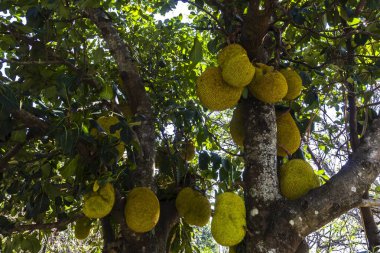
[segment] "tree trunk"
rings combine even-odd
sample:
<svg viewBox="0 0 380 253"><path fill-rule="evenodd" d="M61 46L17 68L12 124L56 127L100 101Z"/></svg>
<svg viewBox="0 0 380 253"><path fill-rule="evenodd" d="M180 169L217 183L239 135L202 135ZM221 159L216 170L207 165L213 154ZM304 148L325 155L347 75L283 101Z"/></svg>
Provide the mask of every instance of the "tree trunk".
<svg viewBox="0 0 380 253"><path fill-rule="evenodd" d="M158 224L153 230L146 233L135 233L129 229L125 223L124 217L120 218L120 210L113 210L113 216L118 226L120 226L118 238L110 240L113 232L104 220L102 220L104 244L103 253L162 253L166 252L167 242L170 231L178 221L179 218L176 210L174 201L160 201L160 218ZM124 206L122 201L120 206Z"/></svg>

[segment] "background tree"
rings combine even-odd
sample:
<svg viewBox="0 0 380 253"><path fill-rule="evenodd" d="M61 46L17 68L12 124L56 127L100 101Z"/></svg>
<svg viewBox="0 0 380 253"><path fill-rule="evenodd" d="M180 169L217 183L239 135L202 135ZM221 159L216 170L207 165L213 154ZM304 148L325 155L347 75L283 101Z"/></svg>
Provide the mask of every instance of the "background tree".
<svg viewBox="0 0 380 253"><path fill-rule="evenodd" d="M360 206L370 250L380 244L376 221L369 207L376 204L376 186L372 185L380 171L380 122L378 118L380 57L378 0L358 1L222 1L216 0L186 1L191 9L190 22L181 22L182 16L162 21L154 20L154 13L164 14L174 8L178 1L71 1L52 0L46 1L1 1L0 55L5 75L1 76L0 97L0 156L0 204L0 221L1 247L4 252L26 250L38 252L52 231L61 231L82 216L83 195L91 191L95 183L112 182L116 190L116 202L111 214L96 223L102 230L103 252L192 252L193 228L180 221L174 203L178 191L185 186L197 187L212 199L216 192L233 190L244 193L247 212L247 236L237 249L241 252L302 252L305 237L351 209ZM276 157L276 126L274 105L262 103L244 92L241 100L247 101L249 111L244 152L233 144L227 131L230 111L219 113L204 110L195 94L195 80L209 65L215 65L217 50L232 42L241 43L247 51L251 61L266 63L277 68L290 66L300 72L305 90L296 101L279 103L291 107L304 139L301 148L294 156L312 160L326 184L294 202L280 196L276 167L284 161ZM154 189L160 201L161 213L159 223L151 233L135 234L125 224L123 211L127 192L138 185ZM90 131L99 127L95 120L112 112L120 121L110 131L119 131L125 151L121 158L114 137L96 138ZM190 140L196 145L198 158L187 162L181 156L181 147Z"/></svg>

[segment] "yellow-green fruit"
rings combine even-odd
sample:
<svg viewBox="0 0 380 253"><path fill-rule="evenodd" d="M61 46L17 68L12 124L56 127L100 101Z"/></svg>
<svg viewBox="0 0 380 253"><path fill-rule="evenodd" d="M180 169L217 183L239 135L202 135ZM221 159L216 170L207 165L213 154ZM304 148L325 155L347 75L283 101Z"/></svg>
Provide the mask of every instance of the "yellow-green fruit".
<svg viewBox="0 0 380 253"><path fill-rule="evenodd" d="M286 112L277 116L276 122L277 124L277 155L284 157L289 154L293 154L299 147L301 142L301 138L299 130L297 126L290 113Z"/></svg>
<svg viewBox="0 0 380 253"><path fill-rule="evenodd" d="M266 103L275 103L283 99L287 93L288 88L285 77L278 71L273 71L263 75L262 77L258 78L255 82L250 84L249 88L253 96L262 101Z"/></svg>
<svg viewBox="0 0 380 253"><path fill-rule="evenodd" d="M74 231L75 237L80 240L82 240L88 237L89 234L91 229L91 220L86 217L81 217L76 221Z"/></svg>
<svg viewBox="0 0 380 253"><path fill-rule="evenodd" d="M182 159L186 160L187 161L191 161L195 156L195 147L193 143L191 142L186 142L181 148L180 154Z"/></svg>
<svg viewBox="0 0 380 253"><path fill-rule="evenodd" d="M227 59L223 65L222 70L222 74L223 80L232 86L237 87L243 87L249 84L252 80L255 73L255 69L251 62L246 54L239 54Z"/></svg>
<svg viewBox="0 0 380 253"><path fill-rule="evenodd" d="M241 104L240 102L236 108L233 113L233 115L230 122L230 133L233 140L235 144L241 147L243 147L244 143L245 133L245 123L248 115L248 111L242 102Z"/></svg>
<svg viewBox="0 0 380 253"><path fill-rule="evenodd" d="M246 231L246 212L244 202L242 198L236 194L230 192L226 192L221 194L217 196L215 207L215 212L212 220L211 227L211 231L212 235L216 242L224 246L233 246L241 242L244 238Z"/></svg>
<svg viewBox="0 0 380 253"><path fill-rule="evenodd" d="M121 130L119 129L112 133L111 132L111 127L119 123L119 119L117 117L113 116L102 116L97 119L97 122L102 129L108 134L120 139L120 132ZM117 144L116 148L120 157L122 156L125 150L124 144L121 142ZM95 133L93 131L92 135L96 137L97 133L93 134Z"/></svg>
<svg viewBox="0 0 380 253"><path fill-rule="evenodd" d="M135 232L142 233L147 232L153 229L156 225L159 219L160 213L160 205L158 200L156 196L153 191L146 187L136 187L128 194L124 212L126 221L128 227Z"/></svg>
<svg viewBox="0 0 380 253"><path fill-rule="evenodd" d="M285 97L283 98L286 100L292 100L296 98L301 94L302 86L302 80L298 73L293 70L288 68L289 69L284 69L280 70L280 71L286 79L288 87L288 91Z"/></svg>
<svg viewBox="0 0 380 253"><path fill-rule="evenodd" d="M237 44L230 44L222 49L219 53L217 58L219 66L223 66L224 62L225 64L226 59L229 59L235 55L246 54L248 53L246 51L241 45Z"/></svg>
<svg viewBox="0 0 380 253"><path fill-rule="evenodd" d="M255 74L253 79L250 85L251 85L264 75L268 73L273 71L274 69L274 67L273 66L269 66L265 64L261 63L255 63Z"/></svg>
<svg viewBox="0 0 380 253"><path fill-rule="evenodd" d="M294 159L284 164L280 169L280 174L279 172L280 180L280 189L283 196L291 200L297 199L304 195L309 191L320 186L320 182L317 175L314 173L313 169L310 164L303 160L299 159Z"/></svg>
<svg viewBox="0 0 380 253"><path fill-rule="evenodd" d="M211 214L211 207L210 203L206 197L199 192L192 189L188 187L181 190L177 196L176 201L176 207L178 212L181 217L183 217L185 222L191 225L200 226L200 227L205 226L208 222L210 218Z"/></svg>
<svg viewBox="0 0 380 253"><path fill-rule="evenodd" d="M92 192L84 196L84 200L83 213L89 218L100 218L104 217L110 213L112 209L115 202L115 192L114 188L111 183L106 183L104 186L99 188L96 192Z"/></svg>
<svg viewBox="0 0 380 253"><path fill-rule="evenodd" d="M197 84L196 91L202 105L211 110L218 111L224 110L232 107L236 105L242 94L243 88L239 88L230 86L223 80L220 68L214 67L209 67L197 78Z"/></svg>

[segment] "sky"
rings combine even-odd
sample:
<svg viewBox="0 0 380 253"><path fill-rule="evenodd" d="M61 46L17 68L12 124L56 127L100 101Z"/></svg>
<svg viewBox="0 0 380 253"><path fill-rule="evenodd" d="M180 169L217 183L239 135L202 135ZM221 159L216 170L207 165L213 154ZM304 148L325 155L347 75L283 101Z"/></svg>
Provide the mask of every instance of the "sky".
<svg viewBox="0 0 380 253"><path fill-rule="evenodd" d="M187 3L179 2L178 3L175 9L171 11L170 11L163 16L159 14L155 14L155 16L154 16L156 20L160 20L162 21L179 15L180 14L184 15L183 16L182 22L188 22L191 20L189 19L190 11L188 8L188 4Z"/></svg>

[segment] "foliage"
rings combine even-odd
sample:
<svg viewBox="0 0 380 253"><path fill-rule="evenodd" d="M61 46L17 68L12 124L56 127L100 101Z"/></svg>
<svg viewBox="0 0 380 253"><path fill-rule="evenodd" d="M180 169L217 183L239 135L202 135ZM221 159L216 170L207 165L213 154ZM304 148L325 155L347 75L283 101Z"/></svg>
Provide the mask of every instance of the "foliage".
<svg viewBox="0 0 380 253"><path fill-rule="evenodd" d="M229 132L229 122L233 111L211 112L201 106L196 95L196 79L207 67L217 65L217 52L229 42L238 42L249 1L186 1L191 12L187 21L182 14L162 21L154 19L156 14L165 14L174 9L178 0L156 1L27 0L17 1L0 1L0 60L4 74L0 78L0 192L5 193L0 195L0 252L39 251L43 246L52 252L63 251L52 246L57 235L71 247L77 244L73 237L72 224L81 215L83 196L91 191L96 181L103 185L111 181L119 195L124 196L134 187L134 173L139 170L136 160L141 149L134 130L145 121L144 115L123 113L123 106L132 102L123 86L117 63L99 29L87 18L86 9L100 7L105 10L121 38L127 45L131 60L136 66L151 102L154 119L156 161L155 186L159 200L175 199L178 187L188 184L206 193L211 200L219 192L241 190L242 172L244 167L241 149L232 142ZM361 8L358 0L294 1L278 1L268 37L268 65L284 68L290 66L301 75L304 88L299 98L291 102L280 102L292 109L303 140L301 148L294 156L312 160L320 176L326 181L336 173L347 160L351 152L348 127L349 108L348 97L354 92L358 111L357 124L359 136L363 136L374 118L379 114L380 45L379 41L380 25L379 0L367 0ZM174 252L192 252L195 242L206 245L213 253L217 247L210 240L209 226L201 231L179 222L172 231ZM120 120L99 138L90 133L95 130L102 131L97 119L111 114ZM358 218L350 223L355 230L347 229L347 233L340 235L333 228L331 238L339 242L363 243L343 236L358 236ZM83 251L100 252L100 229L92 229L99 232L82 243ZM190 140L197 149L196 159L186 162L181 156L181 147ZM120 157L116 132L125 148L124 154ZM223 3L230 12L229 16L222 9ZM242 97L247 98L248 90L244 89ZM370 197L377 193L371 189Z"/></svg>

